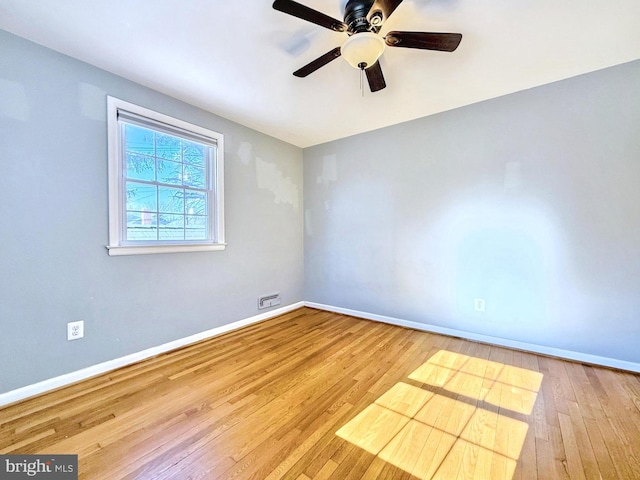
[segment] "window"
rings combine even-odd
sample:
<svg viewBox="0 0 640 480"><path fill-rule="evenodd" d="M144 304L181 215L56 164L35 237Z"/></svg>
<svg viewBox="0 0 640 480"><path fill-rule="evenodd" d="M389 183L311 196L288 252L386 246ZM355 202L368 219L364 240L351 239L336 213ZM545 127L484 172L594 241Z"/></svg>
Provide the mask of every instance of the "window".
<svg viewBox="0 0 640 480"><path fill-rule="evenodd" d="M216 250L225 249L223 218L223 135L108 96L109 163L109 255L123 255Z"/></svg>

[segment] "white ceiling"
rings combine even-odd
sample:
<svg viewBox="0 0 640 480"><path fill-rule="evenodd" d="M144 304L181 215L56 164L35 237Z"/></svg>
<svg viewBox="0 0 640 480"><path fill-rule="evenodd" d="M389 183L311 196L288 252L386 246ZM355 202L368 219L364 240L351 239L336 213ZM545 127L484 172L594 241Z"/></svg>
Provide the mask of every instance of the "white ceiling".
<svg viewBox="0 0 640 480"><path fill-rule="evenodd" d="M374 94L367 90L361 97L359 73L340 58L303 79L292 76L292 72L342 43L346 36L271 9L272 0L213 1L193 0L0 0L0 28L8 31L180 99L300 147L305 147L391 125L640 58L640 0L546 0L524 1L494 0L405 0L384 25L381 34L390 30L459 32L464 36L460 46L453 54L387 47L381 61L388 88ZM297 0L340 20L345 0Z"/></svg>

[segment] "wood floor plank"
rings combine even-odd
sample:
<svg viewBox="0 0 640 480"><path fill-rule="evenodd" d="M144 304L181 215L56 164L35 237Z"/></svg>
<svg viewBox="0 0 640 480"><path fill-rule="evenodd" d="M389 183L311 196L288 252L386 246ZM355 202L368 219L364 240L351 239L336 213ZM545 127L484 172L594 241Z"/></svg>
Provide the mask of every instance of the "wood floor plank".
<svg viewBox="0 0 640 480"><path fill-rule="evenodd" d="M330 478L335 470L337 469L338 465L337 463L330 459L329 459L323 466L320 470L313 478L313 480L326 480Z"/></svg>
<svg viewBox="0 0 640 480"><path fill-rule="evenodd" d="M565 479L570 479L567 457L566 458L565 447L560 426L560 422L558 419L558 426L553 425L549 427L549 436L553 463L555 474L552 478Z"/></svg>
<svg viewBox="0 0 640 480"><path fill-rule="evenodd" d="M564 414L560 413L559 418L563 441L565 447L565 451L567 463L567 468L571 479L585 479L585 472L581 458L577 442L575 436L574 427L569 416Z"/></svg>
<svg viewBox="0 0 640 480"><path fill-rule="evenodd" d="M553 457L553 452L552 447L549 441L535 436L536 464L535 477L532 470L527 470L526 473L531 478L545 479L560 478L556 475ZM523 478L525 478L525 472L523 472Z"/></svg>
<svg viewBox="0 0 640 480"><path fill-rule="evenodd" d="M587 432L585 420L592 418L589 416L583 416L583 410L576 404L570 404L569 407L571 421L579 454L582 462L585 476L587 480L599 480L600 476L598 465L592 445Z"/></svg>
<svg viewBox="0 0 640 480"><path fill-rule="evenodd" d="M594 453L598 466L598 470L602 477L603 478L617 478L617 473L611 457L603 439L596 420L588 418L583 419L592 449Z"/></svg>
<svg viewBox="0 0 640 480"><path fill-rule="evenodd" d="M79 479L106 480L266 479L271 480L381 479L408 480L440 478L465 480L640 479L640 375L632 374L374 322L310 308L302 309L197 343L0 409L0 453L66 453L79 455Z"/></svg>

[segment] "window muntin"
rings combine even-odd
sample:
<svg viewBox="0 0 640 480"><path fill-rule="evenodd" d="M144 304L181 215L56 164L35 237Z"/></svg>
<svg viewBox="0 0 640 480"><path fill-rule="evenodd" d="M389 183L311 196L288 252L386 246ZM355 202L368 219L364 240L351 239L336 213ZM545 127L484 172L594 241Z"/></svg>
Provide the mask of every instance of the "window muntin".
<svg viewBox="0 0 640 480"><path fill-rule="evenodd" d="M109 97L110 125L110 255L217 249L224 249L222 201L222 180L221 135L194 125Z"/></svg>

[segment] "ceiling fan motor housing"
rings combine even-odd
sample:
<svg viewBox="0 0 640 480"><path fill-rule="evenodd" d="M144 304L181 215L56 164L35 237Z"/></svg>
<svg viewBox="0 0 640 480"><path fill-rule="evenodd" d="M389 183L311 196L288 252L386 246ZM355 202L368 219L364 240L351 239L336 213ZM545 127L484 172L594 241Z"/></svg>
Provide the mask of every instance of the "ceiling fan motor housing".
<svg viewBox="0 0 640 480"><path fill-rule="evenodd" d="M375 27L368 21L367 16L373 4L373 0L349 0L345 7L344 22L349 26L349 32L354 34L371 31L377 33L380 27ZM382 19L381 13L379 16L374 13L374 18L380 18L380 23Z"/></svg>

